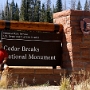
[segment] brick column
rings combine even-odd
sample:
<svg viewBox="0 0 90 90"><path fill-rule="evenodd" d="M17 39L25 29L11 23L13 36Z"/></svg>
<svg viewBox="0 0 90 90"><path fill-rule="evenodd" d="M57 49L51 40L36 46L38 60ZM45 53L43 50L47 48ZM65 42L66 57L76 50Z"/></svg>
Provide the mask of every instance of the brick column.
<svg viewBox="0 0 90 90"><path fill-rule="evenodd" d="M82 69L86 70L90 70L89 67L90 69L90 35L85 35L87 36L83 35L83 34L80 28L80 21L84 18L90 18L90 12L88 11L83 11L69 10L65 10L67 11L58 12L53 14L53 22L57 24L62 24L63 26L63 39L62 43L63 49L63 56L62 54L63 62L63 68L64 68L70 71L78 71Z"/></svg>

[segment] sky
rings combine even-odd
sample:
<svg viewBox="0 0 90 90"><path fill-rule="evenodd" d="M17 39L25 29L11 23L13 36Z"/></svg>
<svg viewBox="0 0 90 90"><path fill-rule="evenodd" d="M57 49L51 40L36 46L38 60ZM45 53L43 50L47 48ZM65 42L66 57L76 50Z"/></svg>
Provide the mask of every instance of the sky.
<svg viewBox="0 0 90 90"><path fill-rule="evenodd" d="M7 0L0 0L0 8L2 8L3 9L5 5ZM20 7L21 1L21 0L14 0L15 4L17 2ZM8 0L9 3L13 2L11 1L13 0Z"/></svg>
<svg viewBox="0 0 90 90"><path fill-rule="evenodd" d="M3 9L5 4L6 4L6 2L7 0L0 0L0 8ZM67 9L71 8L70 7L70 0L66 0L67 5ZM14 0L15 4L17 2L20 7L21 4L21 0ZM84 5L86 0L80 0L81 2L82 8ZM54 4L55 4L57 0L51 0L51 3ZM40 0L44 3L45 3L46 0ZM13 1L12 0L8 0L8 1L9 3ZM62 0L63 4L65 0ZM78 0L75 1L78 2Z"/></svg>

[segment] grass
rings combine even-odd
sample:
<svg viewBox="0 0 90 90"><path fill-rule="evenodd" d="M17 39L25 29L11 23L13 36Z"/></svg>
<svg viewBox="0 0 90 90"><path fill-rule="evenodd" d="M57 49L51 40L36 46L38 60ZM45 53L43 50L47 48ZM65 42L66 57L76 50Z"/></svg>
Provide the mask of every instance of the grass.
<svg viewBox="0 0 90 90"><path fill-rule="evenodd" d="M25 78L21 79L21 81L19 82L19 78L18 77L12 82L12 73L11 74L8 74L8 71L7 70L4 71L1 76L1 80L0 80L0 88L6 89L6 88L22 88L22 87L26 87L27 85L24 80L25 80ZM11 81L12 83L10 83ZM10 84L9 84L10 83Z"/></svg>
<svg viewBox="0 0 90 90"><path fill-rule="evenodd" d="M79 71L78 73L74 73L74 71L72 74L68 75L62 75L61 77L60 84L57 85L60 86L60 90L90 90L90 72L87 72L83 70ZM10 85L8 86L9 81L8 80L8 79L7 70L3 75L0 82L0 88L21 88L29 86L25 83L25 78L23 78L20 82L18 76L14 82L13 80L13 84L12 82L11 87ZM48 80L47 82L41 85L37 85L40 86L50 86L50 84ZM9 74L10 78L12 75Z"/></svg>
<svg viewBox="0 0 90 90"><path fill-rule="evenodd" d="M60 90L90 90L90 73L83 70L82 70L77 73L73 73L70 75L68 76L70 77L66 76L62 76L60 83Z"/></svg>
<svg viewBox="0 0 90 90"><path fill-rule="evenodd" d="M70 88L70 79L69 78L65 78L65 77L61 79L60 86L60 90L70 90L71 86Z"/></svg>

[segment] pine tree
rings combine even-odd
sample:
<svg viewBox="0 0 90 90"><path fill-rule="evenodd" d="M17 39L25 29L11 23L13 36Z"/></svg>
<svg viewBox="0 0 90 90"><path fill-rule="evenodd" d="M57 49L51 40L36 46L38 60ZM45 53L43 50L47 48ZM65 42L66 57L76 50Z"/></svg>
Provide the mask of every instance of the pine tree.
<svg viewBox="0 0 90 90"><path fill-rule="evenodd" d="M88 1L89 5L89 11L90 9L90 0Z"/></svg>
<svg viewBox="0 0 90 90"><path fill-rule="evenodd" d="M2 18L2 11L0 9L0 21Z"/></svg>
<svg viewBox="0 0 90 90"><path fill-rule="evenodd" d="M62 0L57 0L56 3L55 12L59 12L62 11Z"/></svg>
<svg viewBox="0 0 90 90"><path fill-rule="evenodd" d="M8 0L7 0L4 11L4 14L5 20L10 20L9 11L9 5Z"/></svg>
<svg viewBox="0 0 90 90"><path fill-rule="evenodd" d="M26 20L29 21L33 21L34 17L34 0L26 0Z"/></svg>
<svg viewBox="0 0 90 90"><path fill-rule="evenodd" d="M15 20L16 8L14 0L12 0L11 4L10 5L10 13L9 11L11 18L11 20Z"/></svg>
<svg viewBox="0 0 90 90"><path fill-rule="evenodd" d="M51 0L47 0L47 4L46 15L46 22L52 22L52 11L50 5L51 7Z"/></svg>
<svg viewBox="0 0 90 90"><path fill-rule="evenodd" d="M34 21L39 22L40 21L40 17L41 5L41 1L38 0L34 3L37 3L35 4L35 8L34 12L35 10L34 15L35 13L34 18L35 16Z"/></svg>
<svg viewBox="0 0 90 90"><path fill-rule="evenodd" d="M77 10L82 10L82 6L81 5L80 0L79 0L77 6Z"/></svg>
<svg viewBox="0 0 90 90"><path fill-rule="evenodd" d="M15 15L14 20L20 21L19 20L19 11L18 4L16 2L15 9Z"/></svg>
<svg viewBox="0 0 90 90"><path fill-rule="evenodd" d="M29 19L32 19L32 10L31 6L33 1L31 0L26 0L25 5L25 20L28 21L32 21Z"/></svg>
<svg viewBox="0 0 90 90"><path fill-rule="evenodd" d="M20 21L34 21L34 20L35 16L34 18L35 13L34 15L35 7L35 1L37 0L22 0L22 2L20 10Z"/></svg>
<svg viewBox="0 0 90 90"><path fill-rule="evenodd" d="M53 13L55 13L55 7L53 3Z"/></svg>
<svg viewBox="0 0 90 90"><path fill-rule="evenodd" d="M89 11L89 4L87 0L86 0L84 8L85 11Z"/></svg>
<svg viewBox="0 0 90 90"><path fill-rule="evenodd" d="M20 21L26 21L26 18L24 17L27 17L27 12L26 14L27 10L26 5L26 0L22 0L21 4L20 13Z"/></svg>
<svg viewBox="0 0 90 90"><path fill-rule="evenodd" d="M75 10L76 2L76 0L71 0L71 9L74 10Z"/></svg>
<svg viewBox="0 0 90 90"><path fill-rule="evenodd" d="M46 12L45 8L45 4L43 3L42 5L40 17L40 22L44 22L46 17L45 12Z"/></svg>
<svg viewBox="0 0 90 90"><path fill-rule="evenodd" d="M1 19L4 20L5 20L5 17L3 9L2 12Z"/></svg>

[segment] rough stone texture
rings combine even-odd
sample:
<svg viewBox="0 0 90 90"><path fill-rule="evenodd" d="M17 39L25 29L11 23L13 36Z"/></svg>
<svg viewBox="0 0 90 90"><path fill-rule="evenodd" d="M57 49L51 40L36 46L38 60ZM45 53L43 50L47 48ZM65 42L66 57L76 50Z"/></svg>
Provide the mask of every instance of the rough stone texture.
<svg viewBox="0 0 90 90"><path fill-rule="evenodd" d="M62 75L66 74L66 70L62 69L39 69L41 68L37 69L25 68L10 68L8 72L8 76L7 81L8 79L8 86L15 84L13 83L17 81L19 82L17 83L23 83L21 82L26 83L29 85L40 85L44 84L57 85L57 82L59 84L60 83L61 75ZM4 75L4 77L7 77L7 75Z"/></svg>
<svg viewBox="0 0 90 90"><path fill-rule="evenodd" d="M83 11L69 10L65 10L67 11L58 12L53 14L53 22L57 24L62 24L63 26L63 39L62 43L63 47L63 56L62 54L63 62L63 68L67 69L69 71L78 71L82 69L86 70L90 70L89 67L90 69L90 35L85 35L87 36L83 35L83 34L80 27L80 21L84 18L90 18L90 12L88 11Z"/></svg>

